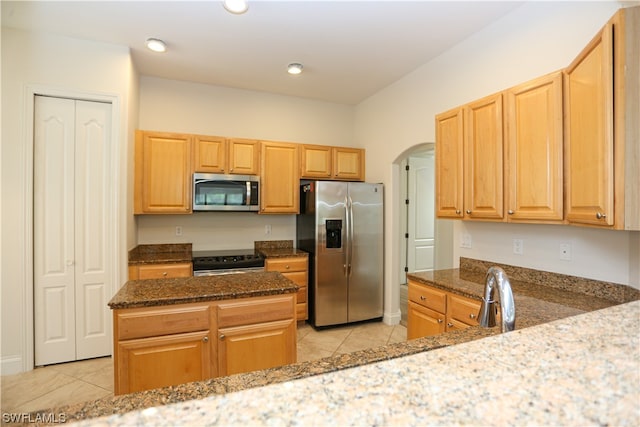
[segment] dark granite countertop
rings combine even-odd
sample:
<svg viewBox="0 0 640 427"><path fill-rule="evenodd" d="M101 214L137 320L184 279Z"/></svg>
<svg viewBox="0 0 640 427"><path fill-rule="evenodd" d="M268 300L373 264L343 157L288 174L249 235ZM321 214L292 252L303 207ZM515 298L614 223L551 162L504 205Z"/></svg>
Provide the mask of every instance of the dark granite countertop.
<svg viewBox="0 0 640 427"><path fill-rule="evenodd" d="M257 272L251 273L210 276L152 279L128 281L108 303L110 308L116 309L198 302L293 293L298 291L298 286L278 272Z"/></svg>
<svg viewBox="0 0 640 427"><path fill-rule="evenodd" d="M165 244L139 245L129 251L128 258L128 263L130 266L152 264L160 264L177 263L192 262L192 244Z"/></svg>
<svg viewBox="0 0 640 427"><path fill-rule="evenodd" d="M54 413L65 413L68 420L78 420L113 414L120 414L135 410L195 399L201 399L207 396L243 390L337 371L423 352L488 337L500 333L499 327L489 328L471 327L466 329L370 349L254 372L234 375L103 399L55 409ZM504 265L510 275L516 302L516 330L639 299L640 291L624 286L553 274L553 278L545 277L543 283L526 280L540 279L536 271L517 268L514 270ZM408 274L411 279L470 297L479 299L483 291L485 264L481 261L461 259L461 269L442 270L434 272ZM140 284L147 281L127 282L150 289L156 289L156 285ZM127 298L135 298L136 290L128 290L133 294Z"/></svg>
<svg viewBox="0 0 640 427"><path fill-rule="evenodd" d="M308 258L308 253L302 250L295 248L270 248L266 249L259 249L259 252L263 254L267 258L278 258L297 257L301 257Z"/></svg>

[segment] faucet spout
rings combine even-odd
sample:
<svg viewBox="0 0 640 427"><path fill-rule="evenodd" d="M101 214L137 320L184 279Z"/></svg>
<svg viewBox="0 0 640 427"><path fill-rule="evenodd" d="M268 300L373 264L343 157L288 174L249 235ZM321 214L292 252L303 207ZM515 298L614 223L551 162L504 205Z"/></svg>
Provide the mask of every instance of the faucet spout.
<svg viewBox="0 0 640 427"><path fill-rule="evenodd" d="M500 303L501 313L501 332L507 332L515 329L515 306L512 289L507 275L503 269L499 267L493 266L488 269L485 280L485 289L483 299L478 317L479 325L485 327L491 327L496 325L495 294L495 289L497 286Z"/></svg>

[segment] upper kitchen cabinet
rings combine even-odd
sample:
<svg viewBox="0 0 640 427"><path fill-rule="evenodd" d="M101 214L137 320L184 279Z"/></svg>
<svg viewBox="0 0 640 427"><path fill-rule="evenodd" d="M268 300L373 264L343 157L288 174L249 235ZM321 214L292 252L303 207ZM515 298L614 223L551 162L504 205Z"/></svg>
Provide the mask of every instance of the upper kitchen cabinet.
<svg viewBox="0 0 640 427"><path fill-rule="evenodd" d="M454 218L503 221L503 94L499 93L476 101L436 116L436 215L440 218Z"/></svg>
<svg viewBox="0 0 640 427"><path fill-rule="evenodd" d="M636 7L618 11L564 72L565 94L565 133L566 219L570 223L598 226L617 229L640 230L640 176L638 172L640 164L640 65L640 8Z"/></svg>
<svg viewBox="0 0 640 427"><path fill-rule="evenodd" d="M436 148L435 152L436 182L436 215L440 218L463 218L463 212L463 134L463 108L457 108L436 116Z"/></svg>
<svg viewBox="0 0 640 427"><path fill-rule="evenodd" d="M192 171L191 158L192 139L190 135L170 133L142 131L136 131L135 152L135 171L134 214L182 214L191 213L191 175Z"/></svg>
<svg viewBox="0 0 640 427"><path fill-rule="evenodd" d="M294 214L299 212L299 169L298 144L261 141L261 180L260 213L287 213Z"/></svg>
<svg viewBox="0 0 640 427"><path fill-rule="evenodd" d="M207 136L198 135L194 137L194 172L231 174L252 175L257 175L259 172L259 158L260 152L258 140L241 139L237 138L229 139L223 137Z"/></svg>
<svg viewBox="0 0 640 427"><path fill-rule="evenodd" d="M506 144L506 201L508 221L545 222L561 222L563 218L563 147L562 72L556 72L515 87L506 91Z"/></svg>
<svg viewBox="0 0 640 427"><path fill-rule="evenodd" d="M502 93L498 93L468 104L464 108L464 145L463 149L464 161L464 219L498 220L502 221L504 217L503 201L504 203L503 190L504 186L503 175L503 128Z"/></svg>
<svg viewBox="0 0 640 427"><path fill-rule="evenodd" d="M364 181L364 150L355 148L337 147L305 144L300 146L300 156L301 170L300 177L310 179L360 181Z"/></svg>

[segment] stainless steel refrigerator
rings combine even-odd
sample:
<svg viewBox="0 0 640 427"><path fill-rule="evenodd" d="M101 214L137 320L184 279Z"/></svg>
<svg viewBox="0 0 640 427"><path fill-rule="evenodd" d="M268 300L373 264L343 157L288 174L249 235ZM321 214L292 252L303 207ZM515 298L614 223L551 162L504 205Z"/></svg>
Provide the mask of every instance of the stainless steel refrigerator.
<svg viewBox="0 0 640 427"><path fill-rule="evenodd" d="M314 327L323 327L379 318L383 315L383 185L357 182L302 181L300 191L300 213L297 217L297 247L309 253L309 319Z"/></svg>

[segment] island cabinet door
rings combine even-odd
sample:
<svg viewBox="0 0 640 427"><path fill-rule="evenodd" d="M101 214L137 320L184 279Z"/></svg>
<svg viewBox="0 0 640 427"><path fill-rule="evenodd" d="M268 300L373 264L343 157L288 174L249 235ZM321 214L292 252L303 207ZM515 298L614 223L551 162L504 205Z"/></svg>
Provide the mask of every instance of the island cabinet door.
<svg viewBox="0 0 640 427"><path fill-rule="evenodd" d="M265 369L290 364L296 362L296 321L292 318L285 320L247 325L234 327L222 328L218 330L218 363L219 375L222 376Z"/></svg>
<svg viewBox="0 0 640 427"><path fill-rule="evenodd" d="M427 336L437 335L445 332L445 315L430 309L409 300L408 305L407 334L407 339L414 339Z"/></svg>
<svg viewBox="0 0 640 427"><path fill-rule="evenodd" d="M209 331L204 331L122 341L118 345L118 371L116 375L115 394L122 394L202 380L211 377L211 354L209 342Z"/></svg>

